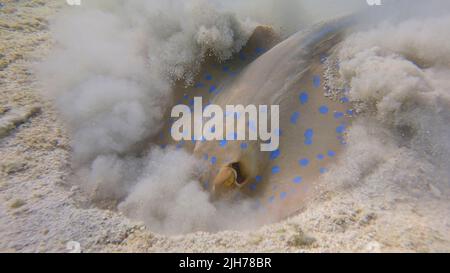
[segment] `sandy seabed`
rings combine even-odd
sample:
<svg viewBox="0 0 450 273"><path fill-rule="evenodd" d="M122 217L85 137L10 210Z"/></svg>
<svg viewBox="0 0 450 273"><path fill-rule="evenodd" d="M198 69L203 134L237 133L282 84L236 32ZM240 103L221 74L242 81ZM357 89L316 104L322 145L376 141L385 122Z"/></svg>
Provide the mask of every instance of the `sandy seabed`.
<svg viewBox="0 0 450 273"><path fill-rule="evenodd" d="M0 252L68 252L67 243L71 241L80 242L82 252L389 252L393 251L418 252L450 252L450 224L439 220L439 213L450 212L448 200L439 198L440 191L431 187L430 192L438 197L419 204L412 195L393 196L382 194L385 187L381 181L378 185L366 184L351 186L336 192L321 191L303 212L280 223L245 232L227 231L216 233L198 233L176 236L165 236L153 233L141 223L133 222L118 212L100 209L91 205L80 189L71 180L69 137L51 101L45 100L40 86L33 72L33 64L44 58L52 48L52 40L48 28L48 20L64 1L20 1L6 0L0 10L0 236Z"/></svg>

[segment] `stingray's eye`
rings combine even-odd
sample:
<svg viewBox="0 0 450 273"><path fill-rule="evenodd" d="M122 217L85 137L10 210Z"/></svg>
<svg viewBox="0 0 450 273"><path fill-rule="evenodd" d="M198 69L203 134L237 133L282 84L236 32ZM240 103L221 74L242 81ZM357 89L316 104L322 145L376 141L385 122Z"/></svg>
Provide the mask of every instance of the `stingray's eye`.
<svg viewBox="0 0 450 273"><path fill-rule="evenodd" d="M240 186L244 184L246 182L247 178L246 173L245 175L245 170L240 162L235 162L230 164L230 167L234 169L236 173L236 182L238 186Z"/></svg>

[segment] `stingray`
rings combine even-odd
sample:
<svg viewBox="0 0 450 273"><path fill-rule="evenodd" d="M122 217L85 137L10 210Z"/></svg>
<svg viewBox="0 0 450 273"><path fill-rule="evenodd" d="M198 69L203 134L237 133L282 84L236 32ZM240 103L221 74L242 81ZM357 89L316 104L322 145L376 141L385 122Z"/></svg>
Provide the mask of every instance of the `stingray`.
<svg viewBox="0 0 450 273"><path fill-rule="evenodd" d="M217 199L225 198L238 202L243 199L252 200L255 212L265 212L270 211L280 217L284 217L302 208L309 193L319 179L339 158L345 146L345 131L351 123L353 114L352 107L345 95L344 86L336 92L331 92L327 82L327 72L338 66L331 56L342 39L346 30L350 24L349 20L344 19L330 23L321 24L300 32L281 42L269 27L258 27L244 49L228 61L222 64L208 59L192 86L177 85L174 104L185 104L193 108L194 97L202 97L204 105L213 104L223 107L227 105L279 105L280 113L279 128L274 128L281 139L279 148L271 152L261 152L259 141L184 141L174 142L169 135L173 120L169 119L159 138L159 144L164 148L168 145L175 145L177 149L184 149L194 154L207 165L208 169L201 178L202 187ZM254 125L249 122L246 130L253 130Z"/></svg>

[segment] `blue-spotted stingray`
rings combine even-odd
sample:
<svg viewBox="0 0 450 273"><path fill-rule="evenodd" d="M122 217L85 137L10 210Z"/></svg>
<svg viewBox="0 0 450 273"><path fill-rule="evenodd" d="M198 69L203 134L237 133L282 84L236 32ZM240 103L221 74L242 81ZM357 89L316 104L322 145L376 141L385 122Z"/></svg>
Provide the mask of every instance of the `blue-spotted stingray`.
<svg viewBox="0 0 450 273"><path fill-rule="evenodd" d="M206 61L194 84L188 87L180 85L177 89L173 104L184 104L193 107L194 97L202 97L204 105L213 104L222 106L224 110L226 105L280 105L280 128L275 128L280 137L280 148L271 152L261 152L259 141L186 141L174 142L170 136L171 122L167 123L159 140L160 146L174 145L179 149L185 149L194 154L208 165L208 171L203 175L201 182L205 190L211 192L211 198L225 198L237 201L247 198L253 202L255 211L265 212L270 211L280 217L284 217L302 208L308 195L314 185L338 158L345 147L345 132L352 119L352 107L345 95L345 88L340 92L330 94L326 74L330 67L339 65L329 60L348 27L348 23L345 19L331 23L318 25L306 31L302 31L281 42L269 27L258 27L244 49L230 60L224 63ZM248 124L248 130L252 130L252 125Z"/></svg>

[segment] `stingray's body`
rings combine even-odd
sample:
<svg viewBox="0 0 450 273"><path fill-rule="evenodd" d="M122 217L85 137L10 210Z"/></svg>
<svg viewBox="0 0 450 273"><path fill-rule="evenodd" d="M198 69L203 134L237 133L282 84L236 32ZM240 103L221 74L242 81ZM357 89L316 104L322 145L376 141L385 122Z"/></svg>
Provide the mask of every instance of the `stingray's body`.
<svg viewBox="0 0 450 273"><path fill-rule="evenodd" d="M301 32L276 45L276 39L269 35L270 31L259 29L243 51L226 64L206 64L195 85L188 88L178 88L175 102L191 105L194 97L202 97L205 104L210 103L222 106L231 105L279 105L280 113L280 145L278 150L273 152L261 152L259 141L204 141L175 143L179 149L187 149L208 163L209 171L203 178L204 188L219 198L247 198L255 201L255 210L276 212L278 216L283 217L301 208L307 193L321 176L338 158L345 146L343 134L351 119L350 105L342 93L332 99L325 96L324 75L326 67L324 61L340 40L348 22L341 21L319 26L308 31ZM162 144L170 143L170 122L164 130L168 136L163 138ZM240 184L235 180L240 175Z"/></svg>

